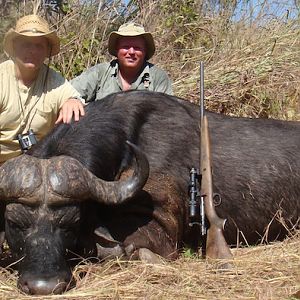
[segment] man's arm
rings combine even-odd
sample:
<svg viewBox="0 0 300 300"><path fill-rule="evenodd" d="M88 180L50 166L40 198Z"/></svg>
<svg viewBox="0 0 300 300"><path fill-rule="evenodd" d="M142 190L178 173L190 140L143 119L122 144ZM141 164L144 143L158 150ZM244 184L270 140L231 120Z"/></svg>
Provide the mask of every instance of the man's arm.
<svg viewBox="0 0 300 300"><path fill-rule="evenodd" d="M55 90L55 94L57 97L55 113L58 117L55 123L56 124L61 122L66 123L70 123L73 116L75 121L79 120L80 116L84 116L85 112L84 111L85 100L81 97L77 90L65 79L61 78L62 82Z"/></svg>

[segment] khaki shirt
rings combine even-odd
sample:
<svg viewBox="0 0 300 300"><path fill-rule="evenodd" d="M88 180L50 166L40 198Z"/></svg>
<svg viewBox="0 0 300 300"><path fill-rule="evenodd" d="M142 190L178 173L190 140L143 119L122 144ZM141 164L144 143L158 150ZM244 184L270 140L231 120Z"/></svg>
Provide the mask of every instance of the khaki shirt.
<svg viewBox="0 0 300 300"><path fill-rule="evenodd" d="M116 59L108 63L102 63L92 67L77 77L70 81L73 86L74 86L84 99L88 102L103 98L109 94L122 91L122 85L119 79L118 72L118 61ZM148 62L146 62L141 73L134 83L132 83L131 90L146 90L160 92L172 95L172 90L171 81L165 71Z"/></svg>
<svg viewBox="0 0 300 300"><path fill-rule="evenodd" d="M66 100L71 97L76 97L80 96L76 90L58 73L51 69L47 72L47 66L43 65L39 73L37 80L28 88L16 79L14 62L10 60L0 63L0 164L8 159L21 154L20 146L16 138L17 134L21 133L25 133L31 128L39 141L44 136L53 128L61 107Z"/></svg>

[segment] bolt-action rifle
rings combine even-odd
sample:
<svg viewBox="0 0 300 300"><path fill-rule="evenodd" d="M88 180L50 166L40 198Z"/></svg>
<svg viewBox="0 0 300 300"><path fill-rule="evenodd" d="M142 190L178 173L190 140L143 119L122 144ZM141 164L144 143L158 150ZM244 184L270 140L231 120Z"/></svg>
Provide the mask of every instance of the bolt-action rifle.
<svg viewBox="0 0 300 300"><path fill-rule="evenodd" d="M200 170L200 174L198 174L195 168L192 168L190 172L190 187L189 191L190 197L190 217L191 219L190 226L199 225L201 229L201 234L202 236L206 235L206 257L217 259L228 259L232 258L232 255L223 233L226 220L219 217L216 212L214 204L213 183L212 173L211 152L209 130L208 121L207 117L204 113L204 66L202 61L200 64ZM199 222L194 222L198 212ZM197 179L201 188L197 190Z"/></svg>

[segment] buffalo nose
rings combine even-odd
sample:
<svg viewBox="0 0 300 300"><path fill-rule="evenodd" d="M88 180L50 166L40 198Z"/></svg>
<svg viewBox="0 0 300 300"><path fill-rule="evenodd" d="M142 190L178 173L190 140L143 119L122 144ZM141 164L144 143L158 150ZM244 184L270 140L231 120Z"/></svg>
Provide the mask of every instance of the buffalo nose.
<svg viewBox="0 0 300 300"><path fill-rule="evenodd" d="M71 287L71 282L68 280L63 280L56 278L50 278L46 280L44 279L31 279L23 277L19 279L18 285L20 289L21 290L27 294L36 295L60 294L64 292Z"/></svg>

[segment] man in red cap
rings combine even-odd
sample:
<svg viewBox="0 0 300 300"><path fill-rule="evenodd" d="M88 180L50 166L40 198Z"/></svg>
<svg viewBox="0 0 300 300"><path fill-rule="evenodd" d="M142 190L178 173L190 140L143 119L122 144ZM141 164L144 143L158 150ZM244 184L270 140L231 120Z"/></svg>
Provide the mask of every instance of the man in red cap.
<svg viewBox="0 0 300 300"><path fill-rule="evenodd" d="M134 23L127 23L119 27L118 31L112 32L109 37L108 48L109 53L117 58L110 62L101 63L92 67L70 82L87 102L98 100L112 93L121 91L134 90L147 90L172 94L171 81L165 71L147 61L155 54L155 46L152 34L145 31L143 27Z"/></svg>

